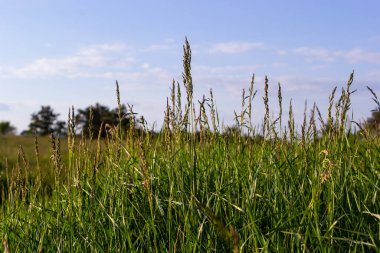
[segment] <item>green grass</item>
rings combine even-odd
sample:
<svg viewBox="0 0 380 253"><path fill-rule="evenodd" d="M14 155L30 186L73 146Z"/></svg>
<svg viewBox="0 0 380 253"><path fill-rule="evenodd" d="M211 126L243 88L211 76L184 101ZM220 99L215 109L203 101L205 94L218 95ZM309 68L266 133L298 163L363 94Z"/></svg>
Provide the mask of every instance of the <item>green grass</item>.
<svg viewBox="0 0 380 253"><path fill-rule="evenodd" d="M359 134L351 134L346 115L349 108L350 82L341 98L334 102L326 122L323 134L316 130L316 109L305 120L300 133L295 130L291 114L289 122L282 122L282 115L273 121L266 112L262 129L256 131L252 126L251 102L254 97L253 82L243 100L241 113L237 114L237 127L229 130L229 134L223 134L213 99L202 101L194 114L192 96L192 82L190 70L190 46L186 43L184 49L184 85L187 98L181 102L178 88L173 85L172 95L168 102L164 127L158 135L147 132L144 136L133 128L124 133L116 125L105 140L79 138L73 134L74 122L70 119L70 133L68 139L60 144L56 140L38 139L39 163L34 150L34 140L15 137L1 139L0 150L2 165L5 157L9 157L2 193L2 203L0 211L0 237L12 252L263 252L380 252L380 202L378 198L380 187L380 140L364 131ZM43 184L39 171L51 171L48 182ZM17 158L18 144L23 145L25 155Z"/></svg>
<svg viewBox="0 0 380 253"><path fill-rule="evenodd" d="M11 168L15 167L17 163L18 154L20 151L21 146L26 157L30 158L28 162L30 166L30 169L36 169L36 152L35 137L31 136L0 136L0 171L5 172L5 167ZM44 137L38 137L37 141L38 141L39 158L40 166L43 167L42 171L46 172L50 166L51 148L51 144L50 137L46 136ZM61 139L62 143L62 153L64 156L67 152L67 142L66 138Z"/></svg>

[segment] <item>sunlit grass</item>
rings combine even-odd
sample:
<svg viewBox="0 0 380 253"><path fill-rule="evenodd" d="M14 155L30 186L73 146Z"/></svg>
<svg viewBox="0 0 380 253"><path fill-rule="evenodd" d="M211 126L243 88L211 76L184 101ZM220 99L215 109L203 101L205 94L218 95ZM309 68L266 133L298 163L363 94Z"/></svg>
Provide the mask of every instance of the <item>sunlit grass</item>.
<svg viewBox="0 0 380 253"><path fill-rule="evenodd" d="M184 73L183 78L185 99L181 99L181 89L173 83L171 95L167 102L164 126L159 134L153 134L146 129L144 134L133 128L124 133L118 126L110 127L106 141L94 136L90 139L76 136L74 114L69 120L69 135L66 141L50 138L38 138L38 152L33 138L13 137L1 139L0 152L3 165L8 172L1 190L0 237L11 252L104 252L337 252L377 252L380 246L380 202L378 198L380 187L380 140L364 132L352 134L346 116L349 110L353 75L339 98L334 101L335 93L331 95L327 120L321 118L317 107L313 107L310 115L306 114L300 132L296 130L291 109L288 122L282 122L282 98L280 85L278 95L281 112L277 119L270 119L267 91L263 100L266 112L262 129L252 128L252 100L255 96L253 77L247 93L243 92L242 111L236 114L236 128L230 128L227 135L220 124L212 91L209 98L193 103L193 86L190 68L191 58L190 47L186 41L184 48ZM48 182L42 183L46 170L50 171ZM117 100L120 107L120 96L117 85ZM3 157L9 157L7 167Z"/></svg>

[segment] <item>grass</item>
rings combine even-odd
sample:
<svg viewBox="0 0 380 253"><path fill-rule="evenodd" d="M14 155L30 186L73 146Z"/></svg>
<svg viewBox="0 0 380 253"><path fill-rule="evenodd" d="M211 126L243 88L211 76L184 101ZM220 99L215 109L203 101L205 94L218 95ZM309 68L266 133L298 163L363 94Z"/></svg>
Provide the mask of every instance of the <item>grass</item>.
<svg viewBox="0 0 380 253"><path fill-rule="evenodd" d="M380 203L378 196L380 189L380 140L365 129L361 132L353 134L346 115L349 111L353 74L339 98L335 100L335 91L330 97L330 105L327 119L323 119L317 107L313 106L310 115L306 114L299 134L296 129L290 103L289 122L283 122L281 86L278 94L281 114L274 120L269 117L268 94L268 81L265 82L265 95L263 100L266 112L261 130L254 129L252 122L252 101L255 97L254 76L247 93L243 91L241 112L235 112L237 126L225 132L220 124L215 102L210 90L210 98L201 100L197 105L193 103L190 47L186 40L184 47L184 68L183 81L186 98L182 102L181 87L173 83L171 96L167 101L164 126L158 135L145 130L145 135L133 128L124 133L118 125L110 130L106 139L78 137L75 132L74 114L69 118L69 135L66 141L55 139L42 138L37 140L39 151L34 152L34 139L1 137L0 153L9 160L2 160L5 182L1 188L0 235L5 251L16 252L239 252L380 252ZM45 183L39 171L50 175ZM117 84L117 102L120 97ZM19 151L20 143L24 151Z"/></svg>

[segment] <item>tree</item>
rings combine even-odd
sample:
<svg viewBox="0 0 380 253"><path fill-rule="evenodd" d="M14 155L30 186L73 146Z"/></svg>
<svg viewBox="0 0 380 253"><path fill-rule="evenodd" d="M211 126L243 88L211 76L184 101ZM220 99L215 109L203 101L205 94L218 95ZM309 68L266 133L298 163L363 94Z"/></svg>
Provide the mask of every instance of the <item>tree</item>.
<svg viewBox="0 0 380 253"><path fill-rule="evenodd" d="M12 126L10 122L6 121L1 121L0 124L0 135L8 135L15 134L16 128L13 126Z"/></svg>
<svg viewBox="0 0 380 253"><path fill-rule="evenodd" d="M376 103L377 106L378 107L371 111L372 112L371 117L370 117L363 123L363 127L373 133L378 136L380 135L380 102L375 92L368 86L367 87L367 88L371 93L373 97L372 96L372 100Z"/></svg>
<svg viewBox="0 0 380 253"><path fill-rule="evenodd" d="M380 106L379 108L372 110L371 117L370 117L365 121L364 126L367 129L376 134L379 134L380 132Z"/></svg>
<svg viewBox="0 0 380 253"><path fill-rule="evenodd" d="M64 121L56 121L55 126L55 133L59 136L65 136L67 135L66 122Z"/></svg>
<svg viewBox="0 0 380 253"><path fill-rule="evenodd" d="M41 106L41 110L36 113L33 113L31 117L31 122L29 125L29 130L27 131L22 132L25 133L32 133L43 136L46 135L53 133L60 135L64 134L65 132L65 122L59 121L57 119L59 115L60 114L54 113L53 109L49 106Z"/></svg>
<svg viewBox="0 0 380 253"><path fill-rule="evenodd" d="M90 125L91 127L91 134L96 137L100 134L101 138L106 136L106 130L109 126L114 127L119 124L119 113L118 108L111 110L106 106L97 103L93 106L90 106L84 109L79 109L76 118L76 123L80 130L88 137L90 136ZM122 115L121 127L123 131L127 130L130 126L130 122L131 116L127 111L126 105L122 105L120 109L121 109L121 117Z"/></svg>

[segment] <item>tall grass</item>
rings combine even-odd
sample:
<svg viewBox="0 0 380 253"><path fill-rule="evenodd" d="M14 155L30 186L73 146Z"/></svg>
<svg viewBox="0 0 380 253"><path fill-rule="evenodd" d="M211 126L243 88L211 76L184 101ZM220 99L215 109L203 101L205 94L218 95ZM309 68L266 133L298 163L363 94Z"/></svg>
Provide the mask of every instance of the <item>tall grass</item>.
<svg viewBox="0 0 380 253"><path fill-rule="evenodd" d="M287 125L282 122L282 96L280 83L278 87L278 104L281 112L275 120L270 117L268 95L269 80L265 80L263 98L265 113L261 132L253 127L252 102L256 95L253 76L247 96L243 90L241 113L235 113L237 126L226 133L220 123L215 99L211 89L210 96L194 103L191 70L191 50L187 39L184 46L183 93L179 84L174 81L166 106L164 126L159 134L138 130L135 121L126 133L118 126L109 126L106 139L90 134L89 138L78 136L75 129L74 108L69 113L69 134L63 150L60 139L51 136L50 163L42 167L41 157L47 155L46 144L38 138L35 143L35 153L28 156L20 147L17 161L5 165L7 173L1 189L0 234L5 252L257 252L380 252L380 203L378 196L380 189L380 153L379 138L365 134L365 129L360 133L352 134L351 125L347 118L350 107L352 74L339 99L335 101L335 88L331 96L326 121L315 104L308 116L306 106L301 133L297 133L291 102ZM51 170L50 185L43 184L44 170ZM117 102L120 108L119 87L116 83ZM316 112L322 127L317 131ZM185 105L181 94L186 94ZM123 116L119 111L120 122Z"/></svg>

